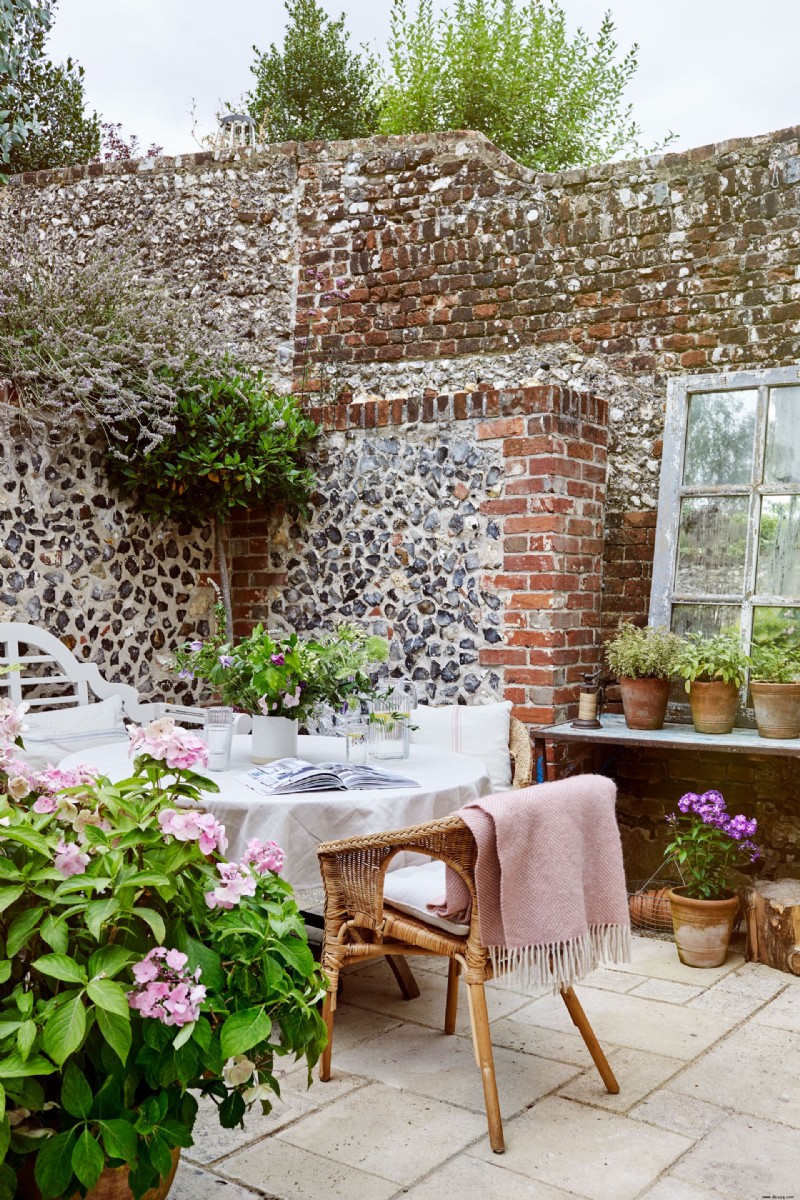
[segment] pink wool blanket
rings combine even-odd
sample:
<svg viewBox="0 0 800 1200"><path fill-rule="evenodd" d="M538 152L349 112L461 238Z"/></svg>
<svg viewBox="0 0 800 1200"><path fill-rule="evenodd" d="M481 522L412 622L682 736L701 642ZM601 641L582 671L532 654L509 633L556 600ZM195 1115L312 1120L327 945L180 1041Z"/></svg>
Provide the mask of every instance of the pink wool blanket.
<svg viewBox="0 0 800 1200"><path fill-rule="evenodd" d="M563 988L572 984L603 962L624 962L630 959L630 922L619 832L615 815L616 787L607 777L583 775L484 798L458 810L473 834L478 850L475 874L480 935L489 952L497 978L519 986ZM455 872L448 869L445 900L430 907L442 916L461 921L467 916L471 900L465 884Z"/></svg>

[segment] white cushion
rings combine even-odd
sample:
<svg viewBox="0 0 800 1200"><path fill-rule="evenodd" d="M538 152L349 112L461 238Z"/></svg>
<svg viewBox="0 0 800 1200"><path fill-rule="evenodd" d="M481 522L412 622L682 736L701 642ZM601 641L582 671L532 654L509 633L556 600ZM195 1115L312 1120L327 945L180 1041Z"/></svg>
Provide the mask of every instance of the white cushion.
<svg viewBox="0 0 800 1200"><path fill-rule="evenodd" d="M117 741L127 741L127 733L123 718L123 704L121 696L113 696L103 701L71 708L62 708L25 713L23 735L24 749L17 754L33 768L39 770L51 764L55 765L67 755ZM91 756L87 755L87 762L91 765Z"/></svg>
<svg viewBox="0 0 800 1200"><path fill-rule="evenodd" d="M509 740L511 701L490 704L434 706L421 705L412 713L412 724L418 727L410 732L412 742L475 757L484 763L490 778L493 792L508 791L512 781Z"/></svg>
<svg viewBox="0 0 800 1200"><path fill-rule="evenodd" d="M445 895L446 864L439 860L434 860L424 865L414 865L387 872L384 884L384 900L394 908L427 924L462 937L469 933L469 925L449 921L432 913L426 906L430 903L440 902Z"/></svg>

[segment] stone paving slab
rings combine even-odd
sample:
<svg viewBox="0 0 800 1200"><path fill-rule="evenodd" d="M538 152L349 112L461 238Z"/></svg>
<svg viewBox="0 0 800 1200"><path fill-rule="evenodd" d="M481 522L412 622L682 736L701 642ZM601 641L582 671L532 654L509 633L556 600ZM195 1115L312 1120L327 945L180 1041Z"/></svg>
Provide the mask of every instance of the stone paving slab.
<svg viewBox="0 0 800 1200"><path fill-rule="evenodd" d="M797 1195L798 1166L800 1162L800 1132L774 1123L736 1115L728 1118L720 1124L673 1168L672 1173L676 1178L714 1189L730 1200L752 1200L759 1197L793 1197Z"/></svg>
<svg viewBox="0 0 800 1200"><path fill-rule="evenodd" d="M425 1180L402 1193L406 1200L493 1200L573 1200L576 1195L523 1176L497 1165L463 1156L437 1170Z"/></svg>
<svg viewBox="0 0 800 1200"><path fill-rule="evenodd" d="M589 1104L595 1105L610 1111L625 1112L685 1067L685 1061L623 1047L607 1055L609 1063L620 1085L620 1093L610 1094L606 1089L598 1072L593 1066L558 1090L560 1095Z"/></svg>

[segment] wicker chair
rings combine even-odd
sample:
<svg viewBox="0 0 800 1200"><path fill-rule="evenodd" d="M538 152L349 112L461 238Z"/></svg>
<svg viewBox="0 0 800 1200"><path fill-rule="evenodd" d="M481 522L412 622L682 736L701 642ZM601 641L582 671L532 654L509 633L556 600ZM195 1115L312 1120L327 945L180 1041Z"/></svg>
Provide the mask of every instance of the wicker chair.
<svg viewBox="0 0 800 1200"><path fill-rule="evenodd" d="M533 757L529 730L522 722L511 716L509 732L509 749L512 771L512 789L518 789L530 786L533 778Z"/></svg>
<svg viewBox="0 0 800 1200"><path fill-rule="evenodd" d="M444 1019L444 1033L454 1034L457 1013L459 973L466 983L476 1062L481 1072L490 1141L493 1151L503 1153L504 1144L484 984L492 976L488 952L480 939L474 871L478 851L471 832L458 815L454 815L393 832L346 839L322 844L318 850L326 897L324 937L321 966L330 980L322 1012L328 1031L328 1042L320 1063L320 1080L330 1080L333 1025L340 971L351 963L385 957L390 964L407 955L445 956L450 961ZM401 912L384 903L384 878L391 858L406 850L441 860L463 878L471 894L472 906L468 932L449 932ZM577 1027L609 1093L618 1093L619 1087L572 987L560 992L573 1022Z"/></svg>

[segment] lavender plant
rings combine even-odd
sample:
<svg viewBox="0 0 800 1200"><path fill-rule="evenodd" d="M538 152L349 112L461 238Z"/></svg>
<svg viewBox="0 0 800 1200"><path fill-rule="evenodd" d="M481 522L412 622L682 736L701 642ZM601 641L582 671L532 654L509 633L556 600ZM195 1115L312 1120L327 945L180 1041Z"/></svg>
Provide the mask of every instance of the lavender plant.
<svg viewBox="0 0 800 1200"><path fill-rule="evenodd" d="M674 861L687 881L686 890L689 897L697 899L722 899L728 890L730 872L734 867L757 861L761 856L760 848L752 841L757 829L757 821L742 814L731 816L721 793L715 789L701 794L687 793L678 800L678 812L666 817L673 836L665 851L666 859Z"/></svg>
<svg viewBox="0 0 800 1200"><path fill-rule="evenodd" d="M226 352L218 334L204 326L189 306L171 295L157 277L144 277L133 253L125 246L94 250L81 262L75 254L59 255L56 245L31 234L23 238L0 238L0 379L11 383L19 411L42 434L56 425L66 429L74 416L85 415L90 427L101 431L108 443L124 442L126 454L135 449L146 455L174 430L178 396L197 389L202 374L218 374Z"/></svg>

